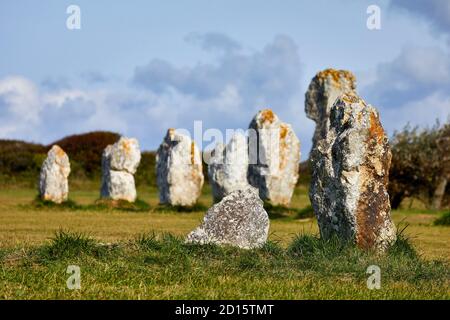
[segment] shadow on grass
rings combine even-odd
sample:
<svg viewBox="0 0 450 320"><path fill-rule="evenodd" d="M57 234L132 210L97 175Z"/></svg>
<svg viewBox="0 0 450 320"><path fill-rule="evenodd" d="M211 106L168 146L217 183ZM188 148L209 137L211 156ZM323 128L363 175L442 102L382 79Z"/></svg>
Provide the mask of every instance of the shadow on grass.
<svg viewBox="0 0 450 320"><path fill-rule="evenodd" d="M270 219L305 219L314 217L314 213L311 206L301 209L291 208L283 206L275 206L265 201L264 207L268 214Z"/></svg>
<svg viewBox="0 0 450 320"><path fill-rule="evenodd" d="M443 213L440 217L435 220L433 224L436 226L450 226L450 212Z"/></svg>
<svg viewBox="0 0 450 320"><path fill-rule="evenodd" d="M34 199L30 205L21 205L21 207L30 207L34 209L47 210L62 210L85 211L109 211L114 210L130 212L149 212L151 208L149 204L143 200L137 199L134 203L123 200L101 199L96 200L93 204L84 205L78 204L74 201L70 199L66 201L59 204L50 201L42 200L39 196Z"/></svg>
<svg viewBox="0 0 450 320"><path fill-rule="evenodd" d="M201 203L198 203L192 206L176 206L165 204L159 204L154 208L152 210L153 212L166 213L171 213L175 212L180 213L203 212L206 212L209 208Z"/></svg>

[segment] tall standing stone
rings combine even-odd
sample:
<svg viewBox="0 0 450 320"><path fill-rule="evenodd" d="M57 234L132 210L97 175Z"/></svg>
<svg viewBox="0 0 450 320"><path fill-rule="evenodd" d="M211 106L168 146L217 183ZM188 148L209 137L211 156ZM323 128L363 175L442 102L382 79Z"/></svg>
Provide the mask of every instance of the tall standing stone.
<svg viewBox="0 0 450 320"><path fill-rule="evenodd" d="M216 202L220 201L223 197L236 190L244 189L249 186L247 179L248 167L248 148L247 137L240 133L236 133L225 147L220 142L212 152L208 167L208 174L210 183L212 187L212 191L214 200Z"/></svg>
<svg viewBox="0 0 450 320"><path fill-rule="evenodd" d="M291 125L282 122L273 111L268 108L257 113L251 122L249 128L249 146L250 162L248 174L248 180L251 185L259 189L259 194L262 200L266 200L275 205L281 205L288 206L291 200L292 195L299 176L300 148L300 143L291 126Z"/></svg>
<svg viewBox="0 0 450 320"><path fill-rule="evenodd" d="M199 150L195 143L190 137L180 134L174 129L169 129L164 139L157 152L156 160L157 182L159 190L160 204L166 204L184 206L191 206L195 204L200 196L204 180L202 169L202 158Z"/></svg>
<svg viewBox="0 0 450 320"><path fill-rule="evenodd" d="M330 119L330 129L327 133L325 138L317 143L317 147L313 152L311 158L313 169L310 193L310 198L313 208L318 220L321 236L326 239L336 235L343 240L353 242L362 248L383 251L396 240L396 229L390 217L390 204L387 188L391 158L391 153L387 137L382 127L377 110L365 102L355 94L347 93L338 98L331 110Z"/></svg>
<svg viewBox="0 0 450 320"><path fill-rule="evenodd" d="M237 190L224 197L221 201L209 209L205 216L202 224L187 236L186 243L229 245L245 249L257 248L263 246L267 240L269 228L269 218L267 212L264 210L263 203L259 197L257 189L250 187L243 189Z"/></svg>
<svg viewBox="0 0 450 320"><path fill-rule="evenodd" d="M311 82L305 96L305 108L306 116L314 121L316 124L313 140L312 151L320 140L325 138L330 126L329 117L331 108L338 97L345 92L356 93L356 78L351 72L342 70L327 69L316 74L316 75Z"/></svg>
<svg viewBox="0 0 450 320"><path fill-rule="evenodd" d="M42 200L49 201L57 203L61 203L67 200L69 191L68 182L68 177L70 173L70 163L67 154L59 146L55 145L49 150L47 157L43 163L40 173L39 188L39 193Z"/></svg>
<svg viewBox="0 0 450 320"><path fill-rule="evenodd" d="M107 146L104 151L102 157L102 178L101 197L114 200L125 200L131 202L135 202L137 195L135 185L134 175L140 163L141 155L139 144L137 140L132 138L121 137L119 141L112 145Z"/></svg>

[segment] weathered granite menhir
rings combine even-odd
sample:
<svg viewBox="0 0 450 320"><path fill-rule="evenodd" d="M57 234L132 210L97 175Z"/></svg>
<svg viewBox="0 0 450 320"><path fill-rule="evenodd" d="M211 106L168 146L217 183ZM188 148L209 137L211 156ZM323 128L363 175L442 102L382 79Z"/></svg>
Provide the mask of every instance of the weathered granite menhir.
<svg viewBox="0 0 450 320"><path fill-rule="evenodd" d="M107 146L104 151L102 157L102 176L101 197L103 198L115 200L124 200L130 202L134 202L137 196L135 184L134 175L139 165L141 158L140 148L137 139L131 138L121 137L119 141L112 145Z"/></svg>
<svg viewBox="0 0 450 320"><path fill-rule="evenodd" d="M54 202L59 204L67 200L69 190L68 181L68 177L71 171L70 166L69 158L65 152L58 145L54 145L49 151L47 157L43 163L40 173L39 186L39 195L42 200Z"/></svg>
<svg viewBox="0 0 450 320"><path fill-rule="evenodd" d="M270 109L266 109L258 112L251 122L249 128L249 163L248 180L251 185L259 189L259 194L261 199L269 202L274 205L279 205L288 206L291 200L292 195L299 176L300 148L300 143L292 128L289 124L282 122L274 112Z"/></svg>
<svg viewBox="0 0 450 320"><path fill-rule="evenodd" d="M162 143L158 149L156 159L156 165L157 183L159 191L160 203L179 206L193 206L197 201L200 195L204 180L202 169L202 159L200 151L193 140L189 137L179 133L174 129L169 129Z"/></svg>
<svg viewBox="0 0 450 320"><path fill-rule="evenodd" d="M354 93L346 93L339 97L331 109L330 116L330 128L326 133L325 138L319 141L311 156L313 172L310 193L310 198L313 208L318 220L321 236L326 239L335 235L345 241L355 242L361 248L382 251L386 250L396 239L396 229L391 219L389 197L387 190L391 153L387 137L380 122L379 114L375 108L369 105Z"/></svg>
<svg viewBox="0 0 450 320"><path fill-rule="evenodd" d="M215 202L219 201L225 196L234 191L247 188L249 185L247 180L248 166L248 148L247 137L243 134L238 132L234 134L226 146L219 142L211 153L211 158L209 159L208 170L209 181L211 185L213 197Z"/></svg>

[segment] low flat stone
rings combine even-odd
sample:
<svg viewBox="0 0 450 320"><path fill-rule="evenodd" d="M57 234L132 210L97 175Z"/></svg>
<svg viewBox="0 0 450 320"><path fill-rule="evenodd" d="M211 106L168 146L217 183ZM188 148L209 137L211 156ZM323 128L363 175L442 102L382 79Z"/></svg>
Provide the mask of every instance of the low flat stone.
<svg viewBox="0 0 450 320"><path fill-rule="evenodd" d="M186 242L190 243L207 244L212 243L220 245L228 245L246 249L250 249L263 246L267 240L269 229L269 217L263 206L263 201L258 197L258 192L255 188L249 187L242 190L237 190L224 197L220 202L212 206L207 212L201 225L187 236Z"/></svg>

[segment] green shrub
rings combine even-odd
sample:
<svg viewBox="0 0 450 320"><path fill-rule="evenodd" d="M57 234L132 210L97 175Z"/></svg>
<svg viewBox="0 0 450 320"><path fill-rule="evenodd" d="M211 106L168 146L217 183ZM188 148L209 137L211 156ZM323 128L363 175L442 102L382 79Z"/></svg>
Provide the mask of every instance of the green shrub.
<svg viewBox="0 0 450 320"><path fill-rule="evenodd" d="M442 216L438 218L434 221L434 225L441 226L450 226L450 212L445 212L447 213L442 214Z"/></svg>

